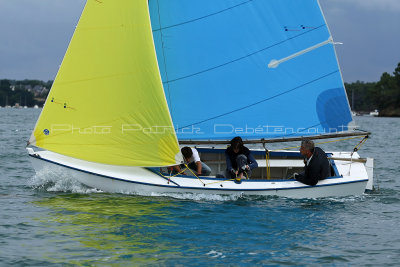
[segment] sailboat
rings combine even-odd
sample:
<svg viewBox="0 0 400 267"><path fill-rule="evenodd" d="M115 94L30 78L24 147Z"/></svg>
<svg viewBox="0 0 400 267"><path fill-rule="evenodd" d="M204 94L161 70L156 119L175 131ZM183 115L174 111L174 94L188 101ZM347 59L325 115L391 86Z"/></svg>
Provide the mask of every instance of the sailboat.
<svg viewBox="0 0 400 267"><path fill-rule="evenodd" d="M366 136L370 133L351 130L352 118L339 67L332 38L318 1L278 0L263 1L259 0L88 0L48 97L28 143L27 150L37 173L47 172L62 173L90 187L109 192L146 195L172 193L247 195L273 195L297 198L311 198L354 195L360 195L373 184L373 159L361 159L357 151L328 153L333 176L319 182L316 186L307 186L291 178L291 174L302 170L304 163L299 151L269 151L269 143L298 141L305 137L320 139ZM237 183L218 174L225 169L224 151L231 138L241 136L254 155L259 165L250 179ZM206 177L197 177L194 173L172 175L167 168L184 162L179 149L184 146L197 147L203 161L211 167L213 173Z"/></svg>

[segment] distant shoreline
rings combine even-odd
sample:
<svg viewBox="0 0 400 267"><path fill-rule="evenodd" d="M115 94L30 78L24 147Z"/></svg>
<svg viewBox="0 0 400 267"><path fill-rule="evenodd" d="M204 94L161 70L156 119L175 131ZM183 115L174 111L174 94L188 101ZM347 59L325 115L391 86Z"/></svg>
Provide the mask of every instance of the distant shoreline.
<svg viewBox="0 0 400 267"><path fill-rule="evenodd" d="M377 117L400 117L400 108L398 104L400 100L400 84L397 82L400 81L400 62L393 74L383 73L380 81L366 83L359 81L351 83L345 83L345 88L352 111L362 115L371 115L375 110L379 111ZM54 81L28 80L20 80L0 79L0 108L10 107L17 108L23 108L27 107L36 108L43 107Z"/></svg>

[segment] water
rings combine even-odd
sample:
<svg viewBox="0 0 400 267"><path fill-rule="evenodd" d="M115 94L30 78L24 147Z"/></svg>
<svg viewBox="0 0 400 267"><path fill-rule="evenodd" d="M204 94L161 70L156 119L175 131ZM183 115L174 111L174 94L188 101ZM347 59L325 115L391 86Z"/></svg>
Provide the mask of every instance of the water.
<svg viewBox="0 0 400 267"><path fill-rule="evenodd" d="M98 266L143 266L229 265L233 266L282 265L374 266L378 265L398 266L400 259L400 246L399 221L400 200L398 175L399 171L400 118L388 118L357 117L356 122L362 128L372 131L373 135L360 151L361 156L375 157L375 176L379 190L357 197L336 198L313 200L298 200L279 198L245 198L235 197L179 195L146 197L104 193L83 186L73 181L52 177L36 177L24 148L40 110L35 109L4 109L0 110L0 266L67 266L71 265ZM322 145L323 149L348 150L355 146L358 140L351 140L346 142Z"/></svg>

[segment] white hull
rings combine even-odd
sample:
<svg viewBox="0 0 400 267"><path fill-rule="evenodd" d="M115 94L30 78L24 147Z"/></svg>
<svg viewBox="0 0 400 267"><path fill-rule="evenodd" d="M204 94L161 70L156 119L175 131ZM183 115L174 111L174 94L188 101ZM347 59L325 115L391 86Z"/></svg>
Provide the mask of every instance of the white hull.
<svg viewBox="0 0 400 267"><path fill-rule="evenodd" d="M353 162L350 167L349 161L335 161L337 171L344 176L332 177L321 181L315 186L308 186L293 180L243 180L240 184L222 179L207 177L200 177L201 181L195 177L188 177L182 176L169 179L156 172L140 167L133 167L117 166L95 163L72 158L48 151L41 151L35 152L28 147L29 154L33 165L38 175L42 172L66 175L86 185L106 192L117 193L124 193L144 195L150 195L156 193L181 193L235 195L247 195L280 196L294 198L309 198L332 197L355 195L360 195L364 193L368 180L368 175L364 164ZM343 157L346 155L337 153L333 155Z"/></svg>

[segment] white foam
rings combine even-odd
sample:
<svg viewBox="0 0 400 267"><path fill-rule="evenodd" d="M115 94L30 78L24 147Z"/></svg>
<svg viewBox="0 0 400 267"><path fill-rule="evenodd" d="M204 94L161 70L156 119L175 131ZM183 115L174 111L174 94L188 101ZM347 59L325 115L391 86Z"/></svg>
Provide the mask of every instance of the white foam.
<svg viewBox="0 0 400 267"><path fill-rule="evenodd" d="M328 200L328 201L344 203L347 202L357 202L365 200L366 195L364 194L359 196L354 196L338 197L334 197L324 198L324 200Z"/></svg>
<svg viewBox="0 0 400 267"><path fill-rule="evenodd" d="M222 252L214 251L216 250L212 250L209 252L205 254L208 255L212 257L213 258L218 258L216 257L224 258L225 258L225 257Z"/></svg>
<svg viewBox="0 0 400 267"><path fill-rule="evenodd" d="M96 189L90 188L80 183L66 174L60 171L56 171L45 168L30 179L28 181L28 185L34 189L39 190L44 190L50 192L62 192L83 193L98 193L102 191Z"/></svg>
<svg viewBox="0 0 400 267"><path fill-rule="evenodd" d="M229 201L233 201L237 200L243 196L241 194L233 195L227 195L207 194L186 193L151 193L151 196L157 196L170 197L178 199L185 199L199 201L204 201L202 200L211 201L222 201L220 202Z"/></svg>

